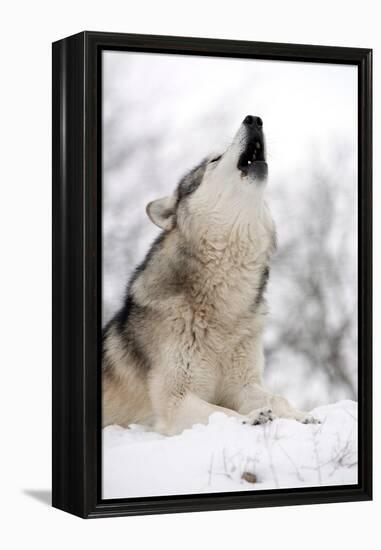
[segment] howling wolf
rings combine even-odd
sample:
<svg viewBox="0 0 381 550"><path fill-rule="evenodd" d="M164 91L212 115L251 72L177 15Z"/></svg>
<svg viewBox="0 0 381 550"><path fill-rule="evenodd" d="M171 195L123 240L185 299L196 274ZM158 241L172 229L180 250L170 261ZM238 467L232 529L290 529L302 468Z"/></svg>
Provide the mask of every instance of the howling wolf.
<svg viewBox="0 0 381 550"><path fill-rule="evenodd" d="M182 179L172 195L150 202L147 207L148 218L163 230L152 246L142 264L137 267L129 283L123 306L105 328L103 338L102 386L103 392L103 425L143 423L164 434L176 434L196 423L206 423L213 412L220 411L251 424L263 424L278 416L295 419L302 422L316 422L313 417L292 407L285 398L270 393L261 386L264 361L262 335L266 311L264 294L269 276L269 259L276 246L275 229L264 197L268 172L262 118L248 115L243 121L231 144L223 154L207 157Z"/></svg>

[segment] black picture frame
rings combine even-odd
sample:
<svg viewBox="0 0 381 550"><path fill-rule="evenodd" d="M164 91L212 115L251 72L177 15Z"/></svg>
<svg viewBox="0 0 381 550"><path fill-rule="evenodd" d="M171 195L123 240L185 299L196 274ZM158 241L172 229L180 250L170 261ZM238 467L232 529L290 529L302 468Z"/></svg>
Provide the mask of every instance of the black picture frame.
<svg viewBox="0 0 381 550"><path fill-rule="evenodd" d="M181 37L92 32L83 32L53 43L53 50L53 277L53 506L84 518L303 504L368 500L372 498L372 186L372 49L270 43ZM102 50L113 50L205 56L347 64L358 66L358 284L359 468L357 485L321 487L212 494L168 496L105 500L101 499L100 347L101 337L101 156L102 146L101 119L101 54Z"/></svg>

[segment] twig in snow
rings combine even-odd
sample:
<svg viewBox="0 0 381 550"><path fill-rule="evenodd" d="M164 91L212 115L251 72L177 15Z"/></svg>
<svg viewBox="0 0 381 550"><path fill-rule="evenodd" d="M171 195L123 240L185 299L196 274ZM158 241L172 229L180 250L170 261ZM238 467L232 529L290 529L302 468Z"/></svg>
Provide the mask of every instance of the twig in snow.
<svg viewBox="0 0 381 550"><path fill-rule="evenodd" d="M266 425L263 426L264 437L264 441L265 445L269 458L269 465L271 472L273 476L274 483L276 488L279 488L279 483L277 475L273 461L272 454L269 442L268 431L267 433Z"/></svg>
<svg viewBox="0 0 381 550"><path fill-rule="evenodd" d="M292 458L283 447L279 442L278 444L280 448L286 456L295 470L296 475L299 481L304 482L305 480L301 474L300 470L297 466Z"/></svg>
<svg viewBox="0 0 381 550"><path fill-rule="evenodd" d="M316 432L313 432L313 444L314 452L316 459L316 470L318 475L318 479L319 485L322 485L322 474L321 469L320 460L317 443L316 438Z"/></svg>
<svg viewBox="0 0 381 550"><path fill-rule="evenodd" d="M211 486L212 478L213 463L214 459L214 453L212 453L211 458L210 464L209 471L208 470L209 476L208 485Z"/></svg>

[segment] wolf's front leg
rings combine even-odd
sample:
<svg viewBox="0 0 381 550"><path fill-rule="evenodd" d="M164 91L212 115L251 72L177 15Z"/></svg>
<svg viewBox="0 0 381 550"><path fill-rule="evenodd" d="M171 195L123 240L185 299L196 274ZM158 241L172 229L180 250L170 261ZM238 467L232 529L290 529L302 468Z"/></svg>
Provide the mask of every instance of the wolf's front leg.
<svg viewBox="0 0 381 550"><path fill-rule="evenodd" d="M167 400L154 405L155 415L156 419L154 427L155 430L166 435L174 435L180 433L185 429L190 428L196 423L207 424L209 420L210 415L216 412L221 412L240 419L244 422L250 422L247 418L235 411L230 409L212 404L200 398L189 390L184 394L173 394L167 396Z"/></svg>
<svg viewBox="0 0 381 550"><path fill-rule="evenodd" d="M295 408L289 403L287 399L281 396L273 394L265 390L258 384L249 384L244 386L237 397L237 411L254 418L258 416L258 411L268 410L269 419L276 417L287 418L291 418L303 423L318 423L319 421L307 413L299 410Z"/></svg>

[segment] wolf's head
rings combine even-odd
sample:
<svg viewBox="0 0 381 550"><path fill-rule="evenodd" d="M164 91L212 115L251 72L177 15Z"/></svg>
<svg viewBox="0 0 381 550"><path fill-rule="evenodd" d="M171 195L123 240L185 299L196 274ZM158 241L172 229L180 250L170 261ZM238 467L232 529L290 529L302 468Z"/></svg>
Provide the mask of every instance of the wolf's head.
<svg viewBox="0 0 381 550"><path fill-rule="evenodd" d="M152 222L165 231L170 231L176 228L189 243L196 242L202 237L210 241L222 241L236 229L239 233L243 232L248 236L260 232L262 237L267 234L271 242L273 231L272 222L263 198L268 172L262 118L248 115L243 121L230 146L221 154L209 156L183 178L172 195L149 203L147 207L147 213Z"/></svg>

